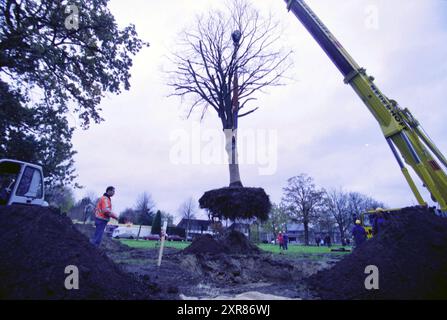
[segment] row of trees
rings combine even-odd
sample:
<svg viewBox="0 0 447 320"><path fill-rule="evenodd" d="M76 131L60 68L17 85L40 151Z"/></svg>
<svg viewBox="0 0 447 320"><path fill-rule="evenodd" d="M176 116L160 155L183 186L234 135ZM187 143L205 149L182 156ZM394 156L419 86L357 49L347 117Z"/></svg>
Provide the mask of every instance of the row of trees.
<svg viewBox="0 0 447 320"><path fill-rule="evenodd" d="M322 232L329 233L336 229L339 233L341 237L343 246L348 231L352 225L356 217L362 212L380 207L386 207L383 203L363 194L357 192L345 191L340 188L336 188L326 189L317 187L314 182L313 178L305 174L301 174L288 179L288 184L283 190L283 196L279 204L274 204L270 214L269 219L263 226L265 230L272 232L276 235L277 231L285 230L287 222L301 223L304 228L304 239L305 245L309 245L309 228L311 227Z"/></svg>

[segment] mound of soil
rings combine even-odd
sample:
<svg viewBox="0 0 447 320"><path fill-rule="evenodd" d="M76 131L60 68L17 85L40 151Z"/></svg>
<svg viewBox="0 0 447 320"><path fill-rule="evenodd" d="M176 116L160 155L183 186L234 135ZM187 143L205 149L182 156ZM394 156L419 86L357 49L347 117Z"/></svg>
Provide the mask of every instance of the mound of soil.
<svg viewBox="0 0 447 320"><path fill-rule="evenodd" d="M203 235L198 237L194 239L190 246L189 246L183 250L184 254L250 254L256 254L260 253L260 249L255 245L249 241L245 235L238 231L234 230L225 233L223 237L216 240L210 235Z"/></svg>
<svg viewBox="0 0 447 320"><path fill-rule="evenodd" d="M246 218L248 219L256 217L262 221L268 220L268 214L271 208L269 197L262 188L236 187L225 187L205 192L199 200L200 208L209 210L212 215L219 217L233 220L239 218Z"/></svg>
<svg viewBox="0 0 447 320"><path fill-rule="evenodd" d="M136 278L124 272L116 265L101 251L92 246L86 237L75 228L69 218L62 216L47 208L18 206L0 206L0 213L0 287L0 299L150 299L147 286ZM79 271L79 289L66 290L65 285L66 276L65 270L68 265L75 265Z"/></svg>
<svg viewBox="0 0 447 320"><path fill-rule="evenodd" d="M410 207L389 215L387 221L379 235L363 244L330 269L319 272L308 279L308 284L324 299L447 299L447 219L436 216L427 209L418 207ZM365 285L365 279L370 274L365 274L365 268L369 265L374 265L378 267L379 273L379 290L366 290Z"/></svg>
<svg viewBox="0 0 447 320"><path fill-rule="evenodd" d="M185 254L212 254L227 253L228 248L221 243L216 240L210 235L206 234L195 238L189 246L185 248L182 252Z"/></svg>
<svg viewBox="0 0 447 320"><path fill-rule="evenodd" d="M248 240L246 236L240 232L234 230L225 234L221 242L228 248L228 253L233 254L258 254L262 251L254 244Z"/></svg>

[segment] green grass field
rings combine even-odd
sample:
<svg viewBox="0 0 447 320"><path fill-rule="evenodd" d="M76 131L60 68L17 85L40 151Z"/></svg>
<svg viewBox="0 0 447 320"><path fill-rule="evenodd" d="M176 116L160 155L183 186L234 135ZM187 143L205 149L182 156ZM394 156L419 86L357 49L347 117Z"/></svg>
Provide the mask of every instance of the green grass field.
<svg viewBox="0 0 447 320"><path fill-rule="evenodd" d="M289 244L287 251L280 250L278 245L268 244L259 244L258 246L263 250L269 252L278 254L282 253L288 255L295 255L318 254L347 254L342 252L331 252L331 249L335 248L339 248L339 246L334 246L330 248L326 247L306 246L299 245ZM121 239L120 242L131 247L138 248L159 248L160 242L156 241L138 240L129 240ZM166 241L165 244L166 247L178 249L183 249L189 246L190 242L176 242ZM344 248L351 249L350 247L346 247Z"/></svg>
<svg viewBox="0 0 447 320"><path fill-rule="evenodd" d="M121 239L120 242L131 247L136 248L159 248L161 242L157 241L145 240L133 240ZM165 247L173 248L178 249L183 249L187 247L191 243L187 242L167 241L165 241Z"/></svg>
<svg viewBox="0 0 447 320"><path fill-rule="evenodd" d="M332 252L331 249L341 248L339 246L333 246L329 248L325 246L320 247L314 246L307 246L291 244L288 245L288 250L284 251L279 248L279 245L269 244L260 244L258 245L262 250L278 254L282 253L288 255L323 254L346 254L346 252ZM350 246L344 248L351 250Z"/></svg>

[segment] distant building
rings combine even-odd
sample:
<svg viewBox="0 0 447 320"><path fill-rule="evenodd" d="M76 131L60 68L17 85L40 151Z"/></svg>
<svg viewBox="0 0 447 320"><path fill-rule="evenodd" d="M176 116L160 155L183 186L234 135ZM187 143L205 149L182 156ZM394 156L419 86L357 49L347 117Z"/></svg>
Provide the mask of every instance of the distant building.
<svg viewBox="0 0 447 320"><path fill-rule="evenodd" d="M208 234L214 234L215 232L212 226L212 221L208 220L193 219L189 219L189 227L188 238L191 239L199 235ZM247 237L249 237L250 231L250 224L243 220L238 220L234 222L222 221L224 229L227 228L231 230L236 230L242 233ZM181 228L185 230L185 233L188 226L188 219L183 218L177 225L177 228Z"/></svg>
<svg viewBox="0 0 447 320"><path fill-rule="evenodd" d="M177 227L185 229L185 233L188 234L188 239L192 239L197 236L205 234L214 234L214 231L212 229L212 222L208 220L191 219L187 219L183 218L178 224Z"/></svg>
<svg viewBox="0 0 447 320"><path fill-rule="evenodd" d="M288 223L285 228L285 230L280 230L286 232L288 236L290 243L300 244L304 244L305 240L304 229L304 225L301 223ZM308 240L310 245L314 245L316 238L324 239L328 234L330 235L332 244L337 243L341 243L340 233L336 230L332 230L329 232L322 231L315 227L310 225L309 228ZM261 228L260 233L260 241L265 243L269 243L276 242L275 235L271 232L267 232Z"/></svg>

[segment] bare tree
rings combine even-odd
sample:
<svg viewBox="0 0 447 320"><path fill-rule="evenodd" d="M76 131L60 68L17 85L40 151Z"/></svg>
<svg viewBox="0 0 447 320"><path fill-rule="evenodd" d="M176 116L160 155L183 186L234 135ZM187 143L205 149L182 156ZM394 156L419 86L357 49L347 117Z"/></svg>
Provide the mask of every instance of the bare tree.
<svg viewBox="0 0 447 320"><path fill-rule="evenodd" d="M187 223L186 232L186 239L188 239L188 235L190 226L190 221L191 219L195 219L195 216L197 212L197 207L196 202L192 199L194 198L190 197L186 201L182 203L179 209L179 213L182 218L186 219Z"/></svg>
<svg viewBox="0 0 447 320"><path fill-rule="evenodd" d="M150 194L146 192L142 192L137 199L135 206L135 210L137 214L137 220L140 225L151 225L154 214L155 204Z"/></svg>
<svg viewBox="0 0 447 320"><path fill-rule="evenodd" d="M332 189L325 192L325 204L327 208L329 213L334 219L339 231L341 237L342 245L346 245L345 236L349 228L352 224L352 217L350 207L350 201L349 194L340 189Z"/></svg>
<svg viewBox="0 0 447 320"><path fill-rule="evenodd" d="M305 245L309 245L309 224L317 220L320 206L323 202L323 191L318 189L316 187L312 178L305 174L300 175L288 179L288 186L282 189L284 192L282 202L287 209L290 218L296 222L302 223L304 227L304 235Z"/></svg>
<svg viewBox="0 0 447 320"><path fill-rule="evenodd" d="M287 223L289 219L286 208L281 204L277 205L278 204L272 204L272 207L269 214L269 218L266 222L262 224L263 229L268 232L270 232L274 235L274 239L276 239L277 235L281 230L285 230Z"/></svg>
<svg viewBox="0 0 447 320"><path fill-rule="evenodd" d="M169 226L173 226L174 224L174 215L171 214L167 212L163 211L161 211L162 220L165 221L167 221L167 225Z"/></svg>
<svg viewBox="0 0 447 320"><path fill-rule="evenodd" d="M238 118L246 116L259 109L253 106L249 108L249 104L256 100L255 94L266 87L281 85L284 74L291 64L289 57L291 53L278 45L281 33L279 29L279 23L273 19L271 15L266 18L261 17L260 13L245 0L233 0L227 7L227 12L213 10L206 16L198 16L194 27L182 33L179 51L172 55L172 62L176 66L175 70L168 72L170 79L168 83L175 91L170 95L185 98L190 102L188 116L197 108L201 109L201 119L210 107L216 112L221 121L225 136L225 148L227 152L229 161L230 186L242 186L239 171L237 148L237 140Z"/></svg>
<svg viewBox="0 0 447 320"><path fill-rule="evenodd" d="M318 217L315 226L318 230L320 233L324 233L330 235L332 239L334 236L334 232L336 228L336 223L334 218L331 213L329 208L326 204L325 202L318 208L319 212Z"/></svg>
<svg viewBox="0 0 447 320"><path fill-rule="evenodd" d="M352 220L353 221L359 217L362 213L367 211L376 209L380 207L385 208L385 204L366 195L356 192L349 192L348 197L349 205L349 209Z"/></svg>

